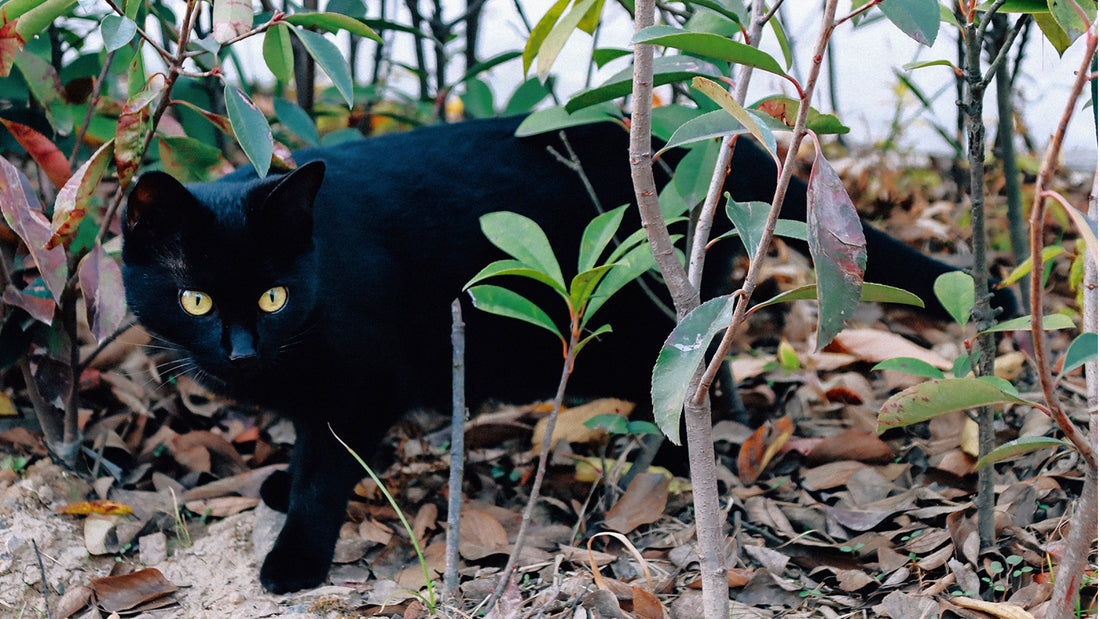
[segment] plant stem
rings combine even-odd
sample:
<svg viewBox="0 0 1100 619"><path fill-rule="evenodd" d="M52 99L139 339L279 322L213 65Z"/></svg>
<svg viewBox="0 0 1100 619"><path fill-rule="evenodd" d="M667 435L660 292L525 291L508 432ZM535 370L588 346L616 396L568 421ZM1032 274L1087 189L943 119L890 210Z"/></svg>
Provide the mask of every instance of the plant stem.
<svg viewBox="0 0 1100 619"><path fill-rule="evenodd" d="M451 304L452 322L452 432L450 450L450 460L448 508L447 522L444 587L444 599L453 598L458 592L458 547L460 536L460 524L462 497L462 486L464 467L464 424L466 420L465 381L465 327L462 316L460 300L456 299Z"/></svg>

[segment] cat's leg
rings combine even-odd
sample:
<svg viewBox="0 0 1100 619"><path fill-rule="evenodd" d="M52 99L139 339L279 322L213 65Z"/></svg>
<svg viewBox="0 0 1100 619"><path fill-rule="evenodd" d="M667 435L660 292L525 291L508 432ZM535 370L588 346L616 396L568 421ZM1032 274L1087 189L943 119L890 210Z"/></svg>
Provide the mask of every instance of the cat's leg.
<svg viewBox="0 0 1100 619"><path fill-rule="evenodd" d="M340 528L345 519L347 501L350 491L364 473L324 424L296 423L297 436L291 460L286 522L265 560L260 572L261 584L272 593L284 593L318 586L324 581L329 570ZM277 498L280 493L277 480L268 490Z"/></svg>
<svg viewBox="0 0 1100 619"><path fill-rule="evenodd" d="M265 479L260 488L260 496L264 503L269 507L277 511L284 513L288 512L291 480L291 476L289 470L276 470Z"/></svg>

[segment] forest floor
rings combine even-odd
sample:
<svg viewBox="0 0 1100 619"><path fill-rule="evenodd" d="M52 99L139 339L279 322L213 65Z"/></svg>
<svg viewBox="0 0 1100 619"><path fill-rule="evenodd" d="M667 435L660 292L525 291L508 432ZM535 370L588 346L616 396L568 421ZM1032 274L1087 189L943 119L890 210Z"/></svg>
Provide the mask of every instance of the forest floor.
<svg viewBox="0 0 1100 619"><path fill-rule="evenodd" d="M1084 463L1068 448L1037 450L996 465L996 547L979 549L974 501L976 486L976 428L962 412L879 434L876 413L888 396L922 379L896 372L870 371L881 360L908 355L949 372L971 332L906 310L863 304L843 334L822 353L813 354L814 306L803 301L757 317L741 340L734 364L747 417L717 420L714 429L729 546L727 552L734 617L1044 618L1069 518L1081 489ZM157 370L171 360L161 351L140 346L144 336L136 329L103 353L82 379L85 473L68 472L49 461L18 383L0 393L0 476L0 617L54 617L275 617L426 616L424 574L397 515L369 479L357 487L326 586L278 597L262 591L257 558L278 529L278 516L258 503L258 483L286 460L294 429L286 422L215 397L186 377L163 377ZM630 403L602 399L562 413L561 430L517 578L506 591L493 617L701 617L690 486L683 470L639 476L625 492L601 479L592 466L604 455L618 459L612 477L635 455L638 437L594 432L581 423L593 414L630 411ZM468 426L458 603L443 609L446 616L478 617L514 541L537 459L532 428L548 413L545 403L476 411ZM862 214L907 242L947 260L965 241L965 216L939 173L875 157L836 162ZM420 411L396 426L385 441L394 454L381 477L411 521L434 579L442 572L449 434L447 418ZM1035 409L1008 405L998 414L998 443L1025 436L1059 436L1054 423ZM1075 246L1069 233L1056 239L1069 253L1054 260L1047 306L1081 320L1069 279ZM998 339L998 375L1014 382L1024 398L1038 399L1034 374L1011 334ZM801 255L780 249L769 264L767 278L783 290L807 282L813 274ZM1063 378L1059 390L1073 419L1088 423L1084 380L1079 370ZM1096 571L1088 574L1080 597L1096 616ZM1062 354L1075 333L1052 333L1054 355ZM746 444L772 455L753 459ZM1087 179L1068 187L1087 192Z"/></svg>

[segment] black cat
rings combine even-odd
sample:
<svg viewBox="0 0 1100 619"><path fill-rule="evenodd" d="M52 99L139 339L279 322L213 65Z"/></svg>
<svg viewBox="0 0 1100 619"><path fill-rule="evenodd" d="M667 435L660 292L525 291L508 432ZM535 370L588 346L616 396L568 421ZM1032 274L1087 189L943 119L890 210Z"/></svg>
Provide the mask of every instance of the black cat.
<svg viewBox="0 0 1100 619"><path fill-rule="evenodd" d="M364 474L329 432L328 423L361 453L369 453L397 415L419 404L448 409L450 388L449 305L473 275L501 254L482 236L477 219L488 211L511 210L538 221L562 257L575 255L584 225L597 213L578 176L548 155L547 145L563 150L556 134L520 139L512 137L520 119L498 119L432 127L295 153L298 170L258 180L249 167L216 182L185 187L165 173L145 173L131 193L123 220L123 272L129 305L146 328L178 346L192 360L198 377L212 390L283 413L295 423L297 438L288 475L270 478L263 488L264 501L287 512L286 524L260 570L262 583L271 592L286 592L319 585L327 575L350 488ZM466 306L468 395L473 404L488 397L521 402L553 394L560 371L561 345L541 331L518 322L486 316ZM672 323L633 285L607 303L596 323L610 322L615 331L587 349L570 382L572 393L646 399L650 368ZM603 205L609 208L633 201L627 157L627 134L619 125L604 123L568 130L568 135ZM932 281L950 268L867 226L868 280L904 287L933 304ZM774 162L745 140L739 140L726 189L735 199L771 201L775 181ZM724 243L710 260L705 286L712 291L731 288L725 275L733 242ZM805 219L805 185L795 180L784 207L784 218Z"/></svg>

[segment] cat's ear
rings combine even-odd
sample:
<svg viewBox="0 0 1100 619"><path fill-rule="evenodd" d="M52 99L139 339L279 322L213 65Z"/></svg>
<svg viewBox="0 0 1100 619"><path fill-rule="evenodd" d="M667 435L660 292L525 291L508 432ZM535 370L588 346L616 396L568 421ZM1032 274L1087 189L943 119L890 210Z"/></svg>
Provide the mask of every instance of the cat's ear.
<svg viewBox="0 0 1100 619"><path fill-rule="evenodd" d="M156 171L143 174L130 193L122 219L124 229L127 234L153 235L167 233L166 227L178 226L182 210L195 203L195 198L180 182L167 173Z"/></svg>
<svg viewBox="0 0 1100 619"><path fill-rule="evenodd" d="M320 161L313 161L300 166L294 170L280 177L257 211L253 213L256 222L265 229L265 232L283 241L295 244L308 244L312 238L313 206L324 177L325 165Z"/></svg>

